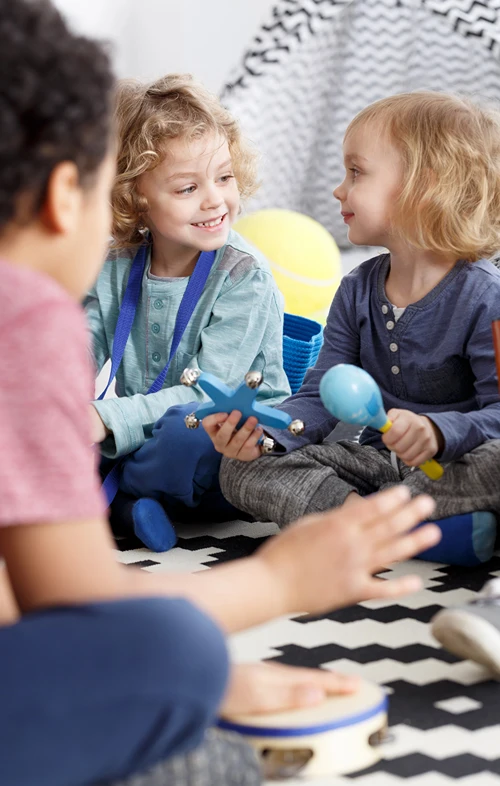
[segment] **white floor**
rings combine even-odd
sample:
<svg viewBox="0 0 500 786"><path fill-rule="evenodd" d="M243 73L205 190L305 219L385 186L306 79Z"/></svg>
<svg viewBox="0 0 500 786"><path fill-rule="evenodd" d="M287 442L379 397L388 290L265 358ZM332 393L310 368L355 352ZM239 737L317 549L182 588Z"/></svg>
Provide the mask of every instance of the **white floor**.
<svg viewBox="0 0 500 786"><path fill-rule="evenodd" d="M295 778L286 781L286 786L309 783L315 786L423 786L500 786L500 761L498 757L500 685L483 669L469 661L459 661L443 651L431 635L429 621L438 610L469 602L486 580L500 575L500 559L496 556L486 565L474 570L453 569L438 563L411 561L389 568L382 575L388 579L410 573L419 574L423 585L420 591L397 601L370 601L314 619L301 615L289 615L230 637L230 648L233 661L240 662L274 659L291 664L326 668L359 675L384 687L389 695L391 738L381 749L383 760L371 770L347 777L316 778L306 781ZM198 572L252 551L256 540L278 532L273 523L235 521L221 524L178 525L179 542L176 548L163 554L155 554L145 549L123 548L117 556L123 564L139 565L149 573Z"/></svg>

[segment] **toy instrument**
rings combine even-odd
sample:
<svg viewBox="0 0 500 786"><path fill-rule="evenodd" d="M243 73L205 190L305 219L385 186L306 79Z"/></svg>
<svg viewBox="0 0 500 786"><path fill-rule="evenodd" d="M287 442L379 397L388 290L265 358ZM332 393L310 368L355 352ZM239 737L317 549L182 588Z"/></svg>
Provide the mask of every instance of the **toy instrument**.
<svg viewBox="0 0 500 786"><path fill-rule="evenodd" d="M193 429L198 427L202 419L210 414L221 413L230 413L236 409L242 413L237 429L251 416L255 416L262 426L279 429L287 429L295 436L299 436L304 433L305 425L302 421L297 419L293 420L289 414L260 403L255 400L263 380L262 372L251 371L246 374L244 380L236 389L232 389L211 373L205 372L192 368L188 368L183 371L180 380L182 384L189 387L196 384L210 397L210 401L202 404L192 413L186 416L185 421L187 427ZM264 437L261 441L261 452L266 453L272 452L274 448L274 440L270 437Z"/></svg>
<svg viewBox="0 0 500 786"><path fill-rule="evenodd" d="M357 693L327 698L322 704L315 707L277 713L241 716L220 720L218 725L222 728L242 734L260 753L265 778L281 778L295 776L314 777L347 774L373 765L383 756L380 746L387 738L387 719L388 701L385 692L377 685L363 680Z"/></svg>
<svg viewBox="0 0 500 786"><path fill-rule="evenodd" d="M325 373L320 384L320 395L325 408L335 417L342 422L371 427L385 433L391 428L392 424L385 411L380 390L374 379L364 370L356 366L348 364L338 364ZM443 467L433 458L421 464L420 468L430 479L437 480L443 476Z"/></svg>

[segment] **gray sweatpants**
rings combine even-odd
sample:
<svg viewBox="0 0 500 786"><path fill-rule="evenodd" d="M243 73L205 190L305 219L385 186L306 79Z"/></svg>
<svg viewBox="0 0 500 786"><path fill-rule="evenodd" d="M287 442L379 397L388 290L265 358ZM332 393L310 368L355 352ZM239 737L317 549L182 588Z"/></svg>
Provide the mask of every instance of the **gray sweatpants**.
<svg viewBox="0 0 500 786"><path fill-rule="evenodd" d="M322 511L342 505L349 493L354 491L364 496L400 483L408 486L413 496L425 492L436 500L435 520L472 511L489 510L500 516L500 440L490 440L456 461L446 464L443 477L438 481L432 481L418 468L410 468L398 459L393 463L390 452L344 440L306 446L281 456L263 456L252 462L223 459L220 472L220 483L223 494L236 507L254 516L257 520L272 521L283 527L303 515Z"/></svg>
<svg viewBox="0 0 500 786"><path fill-rule="evenodd" d="M204 742L199 747L187 754L175 756L155 766L145 773L136 775L108 786L261 786L262 776L258 758L254 750L238 735L209 729L206 733Z"/></svg>

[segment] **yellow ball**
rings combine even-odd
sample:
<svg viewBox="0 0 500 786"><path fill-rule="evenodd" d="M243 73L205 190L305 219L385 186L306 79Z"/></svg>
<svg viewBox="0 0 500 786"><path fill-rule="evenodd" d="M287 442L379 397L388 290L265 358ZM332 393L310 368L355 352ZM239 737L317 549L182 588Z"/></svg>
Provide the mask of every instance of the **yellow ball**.
<svg viewBox="0 0 500 786"><path fill-rule="evenodd" d="M233 227L267 257L277 284L285 299L285 310L290 313L307 317L324 323L332 300L340 282L341 276L340 254L337 245L328 231L315 220L307 216L293 211L277 209L268 209L240 218Z"/></svg>

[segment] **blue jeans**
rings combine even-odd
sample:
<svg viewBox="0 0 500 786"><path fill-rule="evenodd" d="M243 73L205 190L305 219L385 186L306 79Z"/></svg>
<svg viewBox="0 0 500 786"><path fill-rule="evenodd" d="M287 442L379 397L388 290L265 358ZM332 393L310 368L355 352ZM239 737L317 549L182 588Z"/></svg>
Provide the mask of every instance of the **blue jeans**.
<svg viewBox="0 0 500 786"><path fill-rule="evenodd" d="M218 453L201 425L195 430L190 430L185 426L184 417L196 409L196 403L171 406L154 426L152 436L145 444L126 459L121 473L120 490L135 498L148 497L159 500L173 518L189 519L191 513L204 518L221 521L241 517L241 512L232 506L223 496L219 484L219 470L222 456Z"/></svg>
<svg viewBox="0 0 500 786"><path fill-rule="evenodd" d="M84 606L60 608L26 615L16 625L0 628L0 783L5 786L82 786L121 779L145 770L160 761L197 747L215 716L226 685L228 668L227 652L223 635L210 619L185 600L152 598L99 603Z"/></svg>

